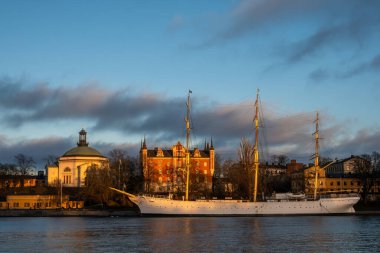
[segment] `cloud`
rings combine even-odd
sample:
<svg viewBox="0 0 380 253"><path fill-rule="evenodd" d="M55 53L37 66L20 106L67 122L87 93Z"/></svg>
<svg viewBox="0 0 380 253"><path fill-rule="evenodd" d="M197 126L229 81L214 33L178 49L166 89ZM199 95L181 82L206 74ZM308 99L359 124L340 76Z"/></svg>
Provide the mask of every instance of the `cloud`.
<svg viewBox="0 0 380 253"><path fill-rule="evenodd" d="M5 139L7 141L0 141L0 163L15 163L14 157L19 153L32 157L36 163L37 170L42 170L46 163L48 156L58 157L62 155L70 149L76 146L76 144L71 137L60 137L54 136L23 140L15 142L10 142L8 137L2 136L0 140ZM90 143L90 146L98 150L103 155L107 156L111 150L118 149L127 150L129 155L136 155L139 147L138 143L127 143L125 142L116 144L103 142Z"/></svg>
<svg viewBox="0 0 380 253"><path fill-rule="evenodd" d="M330 76L330 74L328 70L326 69L319 68L313 71L309 74L309 78L313 80L314 81L319 82L328 79Z"/></svg>
<svg viewBox="0 0 380 253"><path fill-rule="evenodd" d="M378 40L380 28L380 17L378 13L380 2L373 0L363 2L359 0L340 0L332 1L326 0L314 1L292 0L259 0L255 1L243 0L225 13L219 15L219 26L214 26L210 36L199 43L195 48L206 48L245 38L248 44L252 44L262 52L271 52L272 56L279 58L282 65L295 64L309 58L316 62L325 54L329 56L334 55L336 60L345 61L364 50L372 47L370 43ZM319 79L321 75L311 76ZM260 41L265 39L265 43Z"/></svg>
<svg viewBox="0 0 380 253"><path fill-rule="evenodd" d="M0 96L6 93L16 97L22 97L26 94L32 94L28 103L20 103L16 100L1 100L0 104L2 108L0 116L5 128L13 125L26 126L31 129L44 122L77 122L78 130L84 119L92 125L90 131L96 132L98 140L104 138L102 142L93 142L89 139L91 146L106 154L113 148L117 147L126 148L128 153L132 155L137 154L140 144L136 137L142 137L146 134L149 148L156 146L169 147L179 140L183 142L185 138L185 127L184 120L186 111L185 104L186 98L167 97L158 93L136 93L128 89L110 90L98 85L83 84L75 88L51 87L47 84L24 85L20 83L14 86L4 85L3 81L0 85ZM224 105L214 101L208 104L202 103L194 95L192 111L193 126L192 133L192 146L203 147L204 140L212 137L216 151L224 157L235 157L237 148L242 137L247 137L252 140L254 135L253 118L253 101L244 101L239 103ZM271 150L277 153L282 153L294 158L307 160L314 151L313 140L311 134L314 130L313 122L315 117L315 112L304 112L292 113L284 117L273 110L273 105L264 104L263 109L264 119L261 126L260 137L268 150L267 155L273 154ZM72 137L48 137L44 136L12 142L12 136L1 135L0 140L0 161L9 161L18 153L34 156L36 160L42 161L48 155L61 155L69 148L75 146ZM355 142L361 143L354 151L362 153L374 150L379 150L378 143L370 138L378 138L379 132L368 130L361 132L353 139L347 134L346 128L347 124L337 122L325 112L322 116L329 118L332 123L323 128L323 137L326 137L326 150L332 150L334 154L345 155L352 147L356 147ZM106 132L116 132L125 137L112 144L108 140ZM55 136L61 132L58 128L56 133L47 133L46 136Z"/></svg>
<svg viewBox="0 0 380 253"><path fill-rule="evenodd" d="M175 33L179 31L183 26L184 24L184 20L182 16L178 15L177 15L173 17L167 28L167 31L170 33Z"/></svg>
<svg viewBox="0 0 380 253"><path fill-rule="evenodd" d="M379 71L380 69L380 54L378 54L375 56L370 60L364 63L359 64L348 71L344 73L338 75L338 77L343 78L348 78L359 75L363 73L365 73L373 71Z"/></svg>
<svg viewBox="0 0 380 253"><path fill-rule="evenodd" d="M288 57L288 62L297 62L308 56L312 56L326 48L333 49L330 52L345 50L352 50L352 45L356 45L359 49L362 43L372 35L370 34L376 33L380 26L380 18L377 16L366 16L364 19L362 16L354 17L348 21L334 25L335 24L329 24L319 29L308 37L293 44L290 48L290 54Z"/></svg>
<svg viewBox="0 0 380 253"><path fill-rule="evenodd" d="M23 80L15 80L8 78L3 77L0 81L0 91L1 89L0 98L0 107L5 107L3 108L11 107L15 109L26 109L31 107L33 108L38 107L43 105L45 98L51 96L50 91L46 83L42 83L34 84L33 89L23 89Z"/></svg>
<svg viewBox="0 0 380 253"><path fill-rule="evenodd" d="M16 141L10 141L11 138L6 138L6 141L0 142L0 150L1 148L0 157L0 163L13 163L15 162L14 158L17 154L21 153L32 157L37 164L39 169L42 169L45 160L49 155L58 156L62 155L70 146L73 146L69 138L65 138L57 137L51 136L53 137L43 137L35 139Z"/></svg>
<svg viewBox="0 0 380 253"><path fill-rule="evenodd" d="M325 152L326 156L330 156L332 158L336 157L341 158L346 157L350 155L360 155L366 153L371 153L375 151L379 152L380 148L379 139L380 141L380 131L372 129L362 129L358 131L351 137L342 138L342 140L338 141L336 139L331 141L325 148Z"/></svg>
<svg viewBox="0 0 380 253"><path fill-rule="evenodd" d="M279 20L283 20L284 18L315 10L319 6L321 6L323 1L286 0L278 1L274 0L258 1L243 0L224 17L228 26L217 34L218 39L231 39L239 37L256 30L257 29L267 25L276 24Z"/></svg>

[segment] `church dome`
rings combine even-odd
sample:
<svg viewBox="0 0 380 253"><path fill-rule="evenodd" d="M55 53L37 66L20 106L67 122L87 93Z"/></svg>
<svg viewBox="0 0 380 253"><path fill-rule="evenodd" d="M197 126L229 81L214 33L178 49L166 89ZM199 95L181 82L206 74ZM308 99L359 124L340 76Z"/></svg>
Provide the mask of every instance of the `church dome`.
<svg viewBox="0 0 380 253"><path fill-rule="evenodd" d="M88 156L103 157L100 152L93 148L86 146L79 146L71 149L63 154L63 157L74 156Z"/></svg>
<svg viewBox="0 0 380 253"><path fill-rule="evenodd" d="M64 153L62 157L82 156L99 157L104 157L100 152L93 148L89 147L88 148L88 144L86 140L86 136L87 132L83 129L79 132L79 142L77 143L77 147L75 147L71 149Z"/></svg>

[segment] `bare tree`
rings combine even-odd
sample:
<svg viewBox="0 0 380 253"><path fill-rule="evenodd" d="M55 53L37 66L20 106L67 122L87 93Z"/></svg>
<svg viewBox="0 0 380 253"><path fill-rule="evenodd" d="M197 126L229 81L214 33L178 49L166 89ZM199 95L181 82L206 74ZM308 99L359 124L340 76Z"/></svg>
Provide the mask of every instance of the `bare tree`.
<svg viewBox="0 0 380 253"><path fill-rule="evenodd" d="M246 179L247 193L248 196L252 197L253 189L254 185L253 184L254 178L253 157L253 146L246 138L242 138L240 144L240 146L238 150L239 161L241 165L242 172Z"/></svg>
<svg viewBox="0 0 380 253"><path fill-rule="evenodd" d="M110 173L112 180L112 185L117 188L119 189L123 189L124 190L129 181L130 171L128 170L127 163L127 158L126 160L127 154L123 151L119 149L114 149L109 152L110 161Z"/></svg>
<svg viewBox="0 0 380 253"><path fill-rule="evenodd" d="M45 164L45 175L47 175L48 171L48 166L52 166L53 165L58 167L59 159L57 156L52 155L48 155L44 160Z"/></svg>
<svg viewBox="0 0 380 253"><path fill-rule="evenodd" d="M224 164L225 167L227 172L228 184L231 188L227 189L228 192L231 192L233 198L242 198L246 199L251 197L251 192L249 192L248 183L248 178L246 173L247 171L245 170L240 162L233 161L231 160L227 160Z"/></svg>
<svg viewBox="0 0 380 253"><path fill-rule="evenodd" d="M273 155L272 154L271 159L272 164L278 164L278 156L277 155Z"/></svg>
<svg viewBox="0 0 380 253"><path fill-rule="evenodd" d="M16 175L17 173L17 168L15 164L0 164L0 175L6 176L9 175Z"/></svg>
<svg viewBox="0 0 380 253"><path fill-rule="evenodd" d="M320 166L324 166L328 164L333 161L333 159L329 157L325 156L327 157L323 156L320 156L319 159L319 164Z"/></svg>
<svg viewBox="0 0 380 253"><path fill-rule="evenodd" d="M285 166L289 161L289 160L288 156L287 156L283 154L281 155L273 155L271 156L271 160L272 164L276 164Z"/></svg>
<svg viewBox="0 0 380 253"><path fill-rule="evenodd" d="M212 180L212 195L218 198L224 198L224 188L222 180L223 170L222 163L220 155L216 154L215 157L215 161L214 172Z"/></svg>
<svg viewBox="0 0 380 253"><path fill-rule="evenodd" d="M19 174L23 176L28 175L30 175L32 171L35 167L35 162L33 158L28 156L26 156L23 154L19 154L15 156L16 165L18 169Z"/></svg>
<svg viewBox="0 0 380 253"><path fill-rule="evenodd" d="M375 151L371 153L371 155L373 166L375 172L380 173L380 153L379 153Z"/></svg>
<svg viewBox="0 0 380 253"><path fill-rule="evenodd" d="M285 165L289 162L289 158L285 155L279 155L278 158L278 165L287 166Z"/></svg>
<svg viewBox="0 0 380 253"><path fill-rule="evenodd" d="M33 170L35 167L35 162L32 157L25 156L24 154L19 154L15 156L16 164L18 173L21 177L20 176L20 181L21 187L24 187L24 180L25 176L30 175Z"/></svg>
<svg viewBox="0 0 380 253"><path fill-rule="evenodd" d="M355 172L359 177L361 181L362 187L362 192L361 190L362 199L366 205L367 201L368 194L374 182L373 177L374 168L371 159L372 159L371 155L365 154L363 154L363 155L354 161L354 168Z"/></svg>
<svg viewBox="0 0 380 253"><path fill-rule="evenodd" d="M111 193L109 188L112 184L112 179L110 174L110 170L103 164L100 168L94 165L90 166L87 170L86 175L86 187L84 188L84 192L86 199L90 202L101 203L102 206L106 205L110 199Z"/></svg>

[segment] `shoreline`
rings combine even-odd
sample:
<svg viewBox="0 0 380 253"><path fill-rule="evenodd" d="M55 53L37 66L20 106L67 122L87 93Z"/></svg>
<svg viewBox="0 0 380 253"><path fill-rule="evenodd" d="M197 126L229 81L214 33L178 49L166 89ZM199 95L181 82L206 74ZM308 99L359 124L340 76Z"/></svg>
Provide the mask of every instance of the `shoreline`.
<svg viewBox="0 0 380 253"><path fill-rule="evenodd" d="M106 209L102 210L84 209L66 209L62 210L58 209L40 209L38 210L0 210L0 217L142 217L139 213L133 210L118 210ZM380 216L380 210L373 211L358 211L354 213L344 214L340 214L343 216L349 215L356 216ZM287 215L279 215L279 217L284 217ZM332 216L339 216L339 214L335 214ZM256 216L259 217L266 217L264 216Z"/></svg>
<svg viewBox="0 0 380 253"><path fill-rule="evenodd" d="M138 212L131 210L118 210L106 209L102 210L84 209L40 209L38 210L0 210L0 217L113 217L111 216L128 217L139 216Z"/></svg>

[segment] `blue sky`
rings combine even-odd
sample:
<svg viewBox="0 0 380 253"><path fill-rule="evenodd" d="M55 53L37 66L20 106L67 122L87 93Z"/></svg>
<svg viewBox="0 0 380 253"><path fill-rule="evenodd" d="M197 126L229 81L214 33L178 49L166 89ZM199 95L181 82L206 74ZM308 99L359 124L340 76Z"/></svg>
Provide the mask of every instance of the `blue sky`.
<svg viewBox="0 0 380 253"><path fill-rule="evenodd" d="M234 157L241 136L252 138L252 110L256 89L260 88L269 154L283 154L307 162L313 146L310 134L313 130L313 118L317 109L321 115L322 154L331 157L342 157L380 150L379 107L380 88L379 81L380 59L380 3L376 1L340 0L333 1L275 0L175 1L2 1L0 3L0 162L12 162L14 155L20 152L34 157L39 164L47 155L60 155L76 144L77 134L82 127L87 128L90 145L106 153L113 148L123 148L130 154L136 154L143 136L147 136L149 146L170 146L178 140L184 141L184 127L185 101L188 89L192 89L194 130L193 147L212 137L218 153L226 157Z"/></svg>

